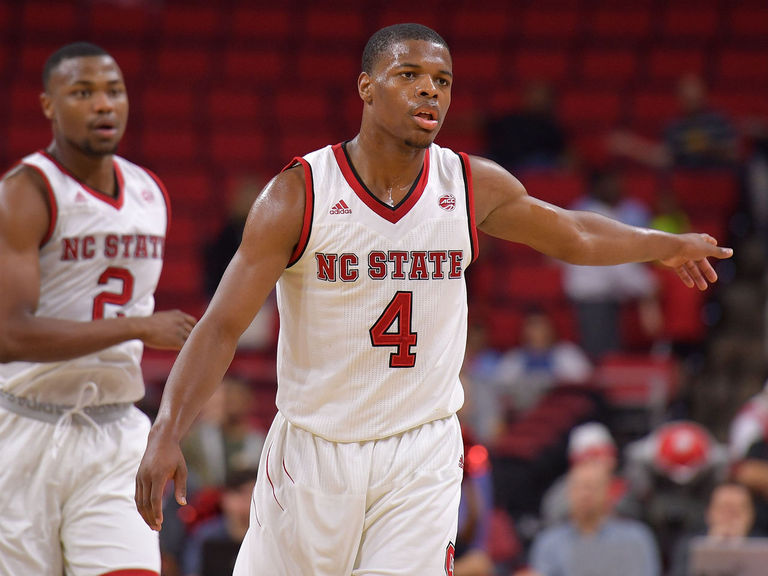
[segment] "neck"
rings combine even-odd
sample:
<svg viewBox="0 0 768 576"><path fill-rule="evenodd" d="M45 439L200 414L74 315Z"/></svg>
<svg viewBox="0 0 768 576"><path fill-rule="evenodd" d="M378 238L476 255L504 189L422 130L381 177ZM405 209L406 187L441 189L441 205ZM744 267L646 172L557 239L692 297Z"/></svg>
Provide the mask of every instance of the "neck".
<svg viewBox="0 0 768 576"><path fill-rule="evenodd" d="M47 149L48 153L84 184L109 196L115 197L117 193L117 188L113 163L113 155L91 156L69 147L59 145L55 140Z"/></svg>
<svg viewBox="0 0 768 576"><path fill-rule="evenodd" d="M426 150L405 145L395 146L389 142L375 141L362 132L347 144L346 149L350 159L358 174L369 190L383 202L393 206L398 204L408 193L422 168Z"/></svg>
<svg viewBox="0 0 768 576"><path fill-rule="evenodd" d="M581 534L594 534L598 532L604 520L604 516L600 515L593 516L590 516L577 518L573 518L573 523Z"/></svg>

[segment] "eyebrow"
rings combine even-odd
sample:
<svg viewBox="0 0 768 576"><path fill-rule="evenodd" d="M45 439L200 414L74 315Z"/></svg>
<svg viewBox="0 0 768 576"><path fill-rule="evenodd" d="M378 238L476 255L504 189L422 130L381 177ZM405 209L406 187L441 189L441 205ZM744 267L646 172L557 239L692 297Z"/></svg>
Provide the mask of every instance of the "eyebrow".
<svg viewBox="0 0 768 576"><path fill-rule="evenodd" d="M418 68L423 68L423 65L419 64L411 63L404 62L399 65L399 67ZM440 73L448 76L453 77L453 75L451 71L447 70L440 70Z"/></svg>
<svg viewBox="0 0 768 576"><path fill-rule="evenodd" d="M73 81L71 85L79 84L88 86L92 86L98 84L89 80L79 79ZM120 84L124 82L124 80L118 79L113 79L108 81L107 80L107 84Z"/></svg>

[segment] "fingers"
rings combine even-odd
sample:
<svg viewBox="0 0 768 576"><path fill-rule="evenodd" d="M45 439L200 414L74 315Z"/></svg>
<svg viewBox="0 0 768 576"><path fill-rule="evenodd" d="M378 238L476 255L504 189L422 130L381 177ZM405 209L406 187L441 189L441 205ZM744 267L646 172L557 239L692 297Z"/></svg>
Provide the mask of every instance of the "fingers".
<svg viewBox="0 0 768 576"><path fill-rule="evenodd" d="M187 504L186 495L187 469L186 464L182 461L176 469L174 476L174 484L175 488L174 490L176 502L180 505L183 506Z"/></svg>
<svg viewBox="0 0 768 576"><path fill-rule="evenodd" d="M681 266L675 269L679 277L685 285L689 288L694 287L694 282L684 266Z"/></svg>
<svg viewBox="0 0 768 576"><path fill-rule="evenodd" d="M162 500L165 484L165 480L158 482L151 479L149 489L145 491L145 498L144 502L145 510L144 516L145 520L153 530L160 531L163 521L162 504Z"/></svg>
<svg viewBox="0 0 768 576"><path fill-rule="evenodd" d="M162 513L158 519L152 510L152 505L150 496L152 491L152 481L148 480L148 486L141 468L136 478L136 484L135 501L137 509L147 525L154 530L159 531L162 523Z"/></svg>

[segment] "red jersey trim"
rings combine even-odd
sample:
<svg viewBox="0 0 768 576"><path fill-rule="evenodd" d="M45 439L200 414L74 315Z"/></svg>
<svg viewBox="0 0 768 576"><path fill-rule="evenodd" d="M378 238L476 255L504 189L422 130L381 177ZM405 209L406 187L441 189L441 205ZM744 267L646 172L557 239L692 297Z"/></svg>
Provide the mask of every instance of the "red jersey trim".
<svg viewBox="0 0 768 576"><path fill-rule="evenodd" d="M122 208L124 201L124 181L122 173L117 163L113 160L113 165L115 172L117 183L117 196L114 198L89 186L83 182L69 170L60 163L50 154L45 150L39 150L40 153L56 165L58 169L72 178L87 192L96 198L112 206L118 210Z"/></svg>
<svg viewBox="0 0 768 576"><path fill-rule="evenodd" d="M467 209L472 255L470 263L475 261L479 254L479 246L475 212L474 193L471 170L471 165L467 153L459 152L465 184Z"/></svg>
<svg viewBox="0 0 768 576"><path fill-rule="evenodd" d="M153 570L145 569L122 569L118 570L105 573L101 576L159 576L158 572Z"/></svg>
<svg viewBox="0 0 768 576"><path fill-rule="evenodd" d="M39 245L42 248L50 239L54 232L58 216L58 208L55 196L50 182L44 172L39 167L29 164L23 164L27 167L36 171L40 175L44 182L46 187L46 192L48 199L48 203L50 211L49 220L49 225L47 231Z"/></svg>
<svg viewBox="0 0 768 576"><path fill-rule="evenodd" d="M291 267L300 259L307 247L312 226L314 209L314 191L312 170L310 165L304 158L296 157L281 170L284 171L299 164L303 165L305 177L305 205L302 228L299 240L289 260L287 267Z"/></svg>
<svg viewBox="0 0 768 576"><path fill-rule="evenodd" d="M396 223L407 214L420 198L428 182L430 159L429 148L425 152L423 165L420 173L411 189L402 201L397 205L392 207L379 200L362 182L348 158L343 143L339 143L332 147L335 157L345 179L357 196L376 214L392 223Z"/></svg>
<svg viewBox="0 0 768 576"><path fill-rule="evenodd" d="M164 199L166 207L166 214L167 218L166 227L166 237L169 233L172 216L172 211L170 197L164 184L156 174L152 171L146 168L142 168L152 179L160 189Z"/></svg>

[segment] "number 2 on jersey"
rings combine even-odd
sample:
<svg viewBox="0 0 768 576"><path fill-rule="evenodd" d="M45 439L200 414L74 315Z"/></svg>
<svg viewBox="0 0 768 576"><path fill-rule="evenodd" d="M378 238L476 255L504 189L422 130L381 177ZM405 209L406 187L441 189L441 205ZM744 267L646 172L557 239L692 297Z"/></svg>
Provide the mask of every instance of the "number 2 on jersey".
<svg viewBox="0 0 768 576"><path fill-rule="evenodd" d="M378 319L369 330L372 346L396 347L396 351L391 353L389 365L393 368L409 368L415 366L416 354L410 350L417 342L417 333L412 330L412 291L398 291ZM396 323L397 327L393 332L393 327Z"/></svg>
<svg viewBox="0 0 768 576"><path fill-rule="evenodd" d="M134 279L130 271L124 268L112 267L108 267L101 275L98 280L99 285L107 284L111 279L117 279L122 281L122 291L118 293L106 291L101 292L95 296L93 304L93 310L92 317L94 320L104 318L104 310L105 304L110 304L120 306L127 304L130 300L133 293ZM122 312L117 315L122 316Z"/></svg>

